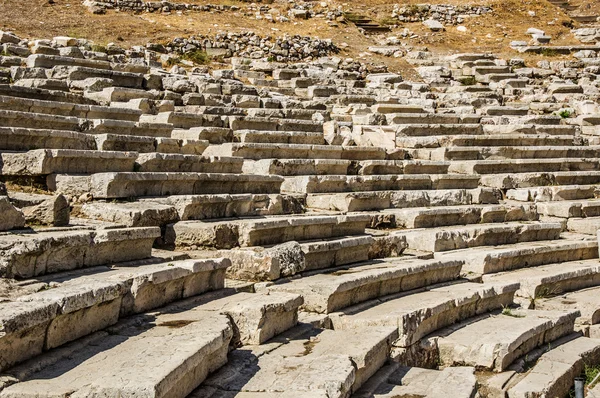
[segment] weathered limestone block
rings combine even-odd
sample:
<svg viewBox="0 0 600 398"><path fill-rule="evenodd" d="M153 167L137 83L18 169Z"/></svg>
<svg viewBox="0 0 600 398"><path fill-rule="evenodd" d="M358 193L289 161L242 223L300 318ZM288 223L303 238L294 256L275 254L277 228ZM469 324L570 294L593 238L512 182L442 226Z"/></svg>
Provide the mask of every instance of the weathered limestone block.
<svg viewBox="0 0 600 398"><path fill-rule="evenodd" d="M124 229L57 231L33 233L11 234L0 236L0 274L7 277L26 278L51 273L98 265L142 259L150 257L154 240L160 236L160 229L156 227L147 228L130 228Z"/></svg>
<svg viewBox="0 0 600 398"><path fill-rule="evenodd" d="M12 204L7 196L0 196L0 231L23 228L26 220L23 213L19 210ZM2 184L2 188L4 187Z"/></svg>
<svg viewBox="0 0 600 398"><path fill-rule="evenodd" d="M210 374L226 363L229 346L233 331L227 316L215 314L208 316L205 312L201 318L182 321L171 315L141 315L137 318L117 324L106 333L74 347L68 355L59 356L52 366L42 365L26 376L21 376L22 380L2 392L6 397L29 396L43 390L54 396L74 395L87 396L99 395L106 396L133 396L149 398L184 398L198 386ZM153 355L139 355L151 349ZM67 373L62 369L71 369Z"/></svg>
<svg viewBox="0 0 600 398"><path fill-rule="evenodd" d="M107 221L131 227L142 227L157 226L162 227L179 220L176 209L172 206L148 201L140 202L130 202L118 203L93 201L95 202L83 204L80 210L87 218Z"/></svg>
<svg viewBox="0 0 600 398"><path fill-rule="evenodd" d="M574 379L583 372L585 366L594 366L600 363L600 341L581 337L570 341L555 348L543 354L526 376L515 385L508 389L508 398L524 398L534 396L561 397L568 395L570 389L573 385Z"/></svg>
<svg viewBox="0 0 600 398"><path fill-rule="evenodd" d="M29 224L35 224L59 226L65 226L69 224L70 218L70 206L68 200L62 195L55 195L55 196L15 192L10 195L11 201L22 210L26 219Z"/></svg>
<svg viewBox="0 0 600 398"><path fill-rule="evenodd" d="M225 270L232 264L228 259L220 258L219 259L197 260L185 260L143 267L129 271L121 268L121 273L110 277L129 287L127 294L123 299L121 314L126 315L147 311L181 299L198 295L205 292L222 289L224 286Z"/></svg>

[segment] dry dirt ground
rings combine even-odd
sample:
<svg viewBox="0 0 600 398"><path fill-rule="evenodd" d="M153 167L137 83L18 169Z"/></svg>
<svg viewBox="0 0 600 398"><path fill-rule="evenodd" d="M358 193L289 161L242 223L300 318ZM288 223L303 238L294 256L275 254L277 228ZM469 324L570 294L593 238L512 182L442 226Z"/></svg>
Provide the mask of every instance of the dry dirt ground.
<svg viewBox="0 0 600 398"><path fill-rule="evenodd" d="M275 23L249 18L242 12L226 12L146 13L138 14L110 11L105 15L93 15L77 0L0 0L0 29L11 30L24 37L35 38L47 38L59 35L66 35L94 40L98 45L115 42L125 46L142 45L148 42L166 42L177 36L183 37L195 34L210 34L221 30L238 31L252 30L263 35L301 34L333 39L337 45L344 43L348 45L341 55L376 62L385 62L391 70L411 75L411 69L404 60L366 54L368 47L378 43L375 36L363 36L352 23L337 22L333 27L321 18L285 23ZM465 21L467 33L461 33L454 27L448 27L445 32L432 33L420 23L399 24L387 36L398 35L406 28L418 35L417 38L403 40L412 49L428 48L432 51L444 53L471 52L492 52L503 57L514 57L519 55L508 47L511 40L529 40L525 32L530 26L542 29L553 37L552 44L576 44L567 26L572 21L563 11L544 0L472 0L467 3L463 0L429 0L429 3L450 4L491 5L494 9L493 13ZM394 4L419 4L424 0L366 0L359 2L341 2L329 0L331 6L341 5L344 11L368 16L376 21L389 21ZM198 4L236 4L245 9L249 4L232 0L186 0ZM284 12L290 4L283 0L276 0L275 6ZM582 2L598 5L598 0L572 0ZM535 16L529 15L530 10L535 12Z"/></svg>

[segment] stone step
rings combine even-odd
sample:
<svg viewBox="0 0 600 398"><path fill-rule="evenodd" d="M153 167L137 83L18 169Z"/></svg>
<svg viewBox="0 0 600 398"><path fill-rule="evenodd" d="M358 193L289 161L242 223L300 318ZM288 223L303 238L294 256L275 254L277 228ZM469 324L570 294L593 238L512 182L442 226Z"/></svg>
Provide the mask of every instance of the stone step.
<svg viewBox="0 0 600 398"><path fill-rule="evenodd" d="M247 160L243 163L245 172L251 174L274 174L284 176L315 175L356 175L409 174L447 174L450 163L446 162L411 160L372 160L354 161L339 159L280 159Z"/></svg>
<svg viewBox="0 0 600 398"><path fill-rule="evenodd" d="M483 114L491 116L524 116L529 114L529 106L488 106L490 107L483 108L482 111Z"/></svg>
<svg viewBox="0 0 600 398"><path fill-rule="evenodd" d="M534 221L538 218L535 207L527 205L526 206L509 204L491 205L481 205L472 204L468 205L427 207L419 207L403 209L390 209L380 212L387 217L393 217L396 228L429 228L445 226L487 223L497 223L517 221Z"/></svg>
<svg viewBox="0 0 600 398"><path fill-rule="evenodd" d="M470 160L493 159L537 159L560 158L598 158L600 154L600 146L569 146L563 147L517 146L499 147L454 147L431 149L417 149L410 151L415 158L441 161L448 160Z"/></svg>
<svg viewBox="0 0 600 398"><path fill-rule="evenodd" d="M128 318L103 331L69 345L64 349L49 353L40 367L29 362L11 371L19 382L6 389L4 393L14 396L28 397L43 391L49 396L79 393L83 395L96 394L128 396L145 395L156 397L185 397L197 387L210 374L226 363L230 344L235 346L241 343L259 344L268 338L294 325L297 318L296 310L301 301L300 296L284 295L271 296L248 294L241 294L230 297L220 297L214 294L209 294L164 308L158 313L148 313ZM146 369L160 366L160 371L147 375ZM152 352L147 352L149 341L153 345ZM136 359L132 364L132 354Z"/></svg>
<svg viewBox="0 0 600 398"><path fill-rule="evenodd" d="M188 129L173 129L171 135L172 138L181 139L206 140L210 142L210 144L221 144L233 141L233 133L231 129L223 127L212 127L195 127Z"/></svg>
<svg viewBox="0 0 600 398"><path fill-rule="evenodd" d="M450 173L466 174L495 175L503 173L539 173L561 172L572 171L596 171L600 165L600 159L559 158L555 159L542 159L520 159L498 160L465 160L452 162L448 169Z"/></svg>
<svg viewBox="0 0 600 398"><path fill-rule="evenodd" d="M520 288L515 295L530 302L529 306L534 308L537 299L561 294L565 292L587 288L600 285L600 263L597 258L592 259L550 264L498 273L491 275L484 275L483 280L491 283L502 282L507 283L511 282L520 283Z"/></svg>
<svg viewBox="0 0 600 398"><path fill-rule="evenodd" d="M142 73L124 72L112 70L100 69L93 67L58 65L50 65L49 78L64 80L70 82L84 80L90 78L100 78L111 79L114 86L138 89L143 89L145 77Z"/></svg>
<svg viewBox="0 0 600 398"><path fill-rule="evenodd" d="M394 343L392 354L393 358L408 363L416 359L411 357L411 351L418 347L417 343L423 338L437 330L486 312L497 310L512 304L515 291L519 288L518 284L498 284L454 283L429 286L421 289L396 294L348 307L341 311L330 313L330 317L334 330L361 329L371 326L395 326L398 330L398 338Z"/></svg>
<svg viewBox="0 0 600 398"><path fill-rule="evenodd" d="M575 218L600 217L600 200L588 199L587 200L571 201L541 202L536 204L539 214L542 215L554 217L569 218Z"/></svg>
<svg viewBox="0 0 600 398"><path fill-rule="evenodd" d="M294 144L319 145L324 145L325 141L322 132L287 131L276 131L254 130L235 130L234 137L236 142L247 143L271 143Z"/></svg>
<svg viewBox="0 0 600 398"><path fill-rule="evenodd" d="M82 131L83 129L80 125L80 119L75 117L38 113L23 112L8 110L0 110L0 124L4 127L39 128L41 125L45 129L67 130L76 131Z"/></svg>
<svg viewBox="0 0 600 398"><path fill-rule="evenodd" d="M331 175L321 176L315 175L286 177L281 187L282 191L298 193L324 193L370 191L447 189L476 189L479 185L479 177L463 175L422 175L418 174L410 175L394 175L371 175L359 176Z"/></svg>
<svg viewBox="0 0 600 398"><path fill-rule="evenodd" d="M220 115L187 113L181 112L161 112L156 115L143 115L140 117L140 121L150 123L171 124L174 128L187 129L201 126L208 127L226 127Z"/></svg>
<svg viewBox="0 0 600 398"><path fill-rule="evenodd" d="M273 119L266 117L251 117L229 116L229 127L235 131L240 130L255 130L278 131L288 131L323 132L323 123L310 120L294 119Z"/></svg>
<svg viewBox="0 0 600 398"><path fill-rule="evenodd" d="M582 329L586 336L597 338L600 336L599 330L597 325L600 324L600 287L593 287L589 288L567 293L555 297L539 298L536 302L536 309L543 310L570 310L568 311L579 310L581 315L576 321L579 328Z"/></svg>
<svg viewBox="0 0 600 398"><path fill-rule="evenodd" d="M508 398L523 398L531 396L563 397L569 395L569 391L573 386L575 378L582 374L586 367L593 367L600 364L600 340L579 337L553 348L542 355L527 374L509 382L510 386L506 389Z"/></svg>
<svg viewBox="0 0 600 398"><path fill-rule="evenodd" d="M488 134L482 135L427 136L419 137L396 137L396 146L404 148L427 148L450 147L508 147L523 146L527 147L554 146L572 146L581 145L581 140L571 135L522 134L500 134L496 135Z"/></svg>
<svg viewBox="0 0 600 398"><path fill-rule="evenodd" d="M557 171L553 172L494 174L482 175L480 179L481 185L487 187L510 190L511 189L545 186L570 185L591 185L600 183L600 171Z"/></svg>
<svg viewBox="0 0 600 398"><path fill-rule="evenodd" d="M84 92L84 96L107 106L114 102L115 103L126 103L132 100L145 99L155 99L155 95L148 91L140 89L134 89L122 87L107 87L99 91L92 92L88 91Z"/></svg>
<svg viewBox="0 0 600 398"><path fill-rule="evenodd" d="M91 119L109 119L133 121L138 121L142 111L125 108L100 106L94 105L82 105L65 102L49 101L0 95L0 109L34 113L68 116Z"/></svg>
<svg viewBox="0 0 600 398"><path fill-rule="evenodd" d="M4 175L19 176L25 176L48 175L54 173L60 173L87 174L103 172L125 172L134 171L134 166L138 153L132 152L96 151L61 149L41 149L20 153L0 153L0 173Z"/></svg>
<svg viewBox="0 0 600 398"><path fill-rule="evenodd" d="M600 217L588 217L586 218L571 218L567 220L567 230L572 232L596 236L597 232L600 228Z"/></svg>
<svg viewBox="0 0 600 398"><path fill-rule="evenodd" d="M596 240L578 240L568 237L569 238L548 241L528 242L497 246L486 246L452 251L440 253L436 253L435 257L441 260L460 259L465 261L462 271L463 275L470 276L488 274L528 267L534 267L549 264L598 258L598 244Z"/></svg>
<svg viewBox="0 0 600 398"><path fill-rule="evenodd" d="M473 189L444 189L389 191L371 191L344 193L330 193L308 194L306 198L308 208L346 212L357 211L370 211L394 208L403 208L449 206L480 204L497 204L501 195L500 191L488 188L477 188Z"/></svg>
<svg viewBox="0 0 600 398"><path fill-rule="evenodd" d="M344 175L352 172L356 163L349 160L337 159L283 159L246 160L243 163L243 169L246 174L267 174L285 176L314 175Z"/></svg>
<svg viewBox="0 0 600 398"><path fill-rule="evenodd" d="M364 160L358 162L358 174L363 175L399 174L447 174L450 164L449 162L430 161L422 160Z"/></svg>
<svg viewBox="0 0 600 398"><path fill-rule="evenodd" d="M471 398L477 395L477 380L474 375L475 369L471 367L457 367L435 370L413 367L406 367L394 362L382 368L351 397L356 398L412 397L433 398L449 397L458 398Z"/></svg>
<svg viewBox="0 0 600 398"><path fill-rule="evenodd" d="M396 130L396 139L399 140L397 145L400 146L402 140L408 137L451 136L455 136L474 135L479 136L484 134L483 128L481 124L468 124L407 124L399 125Z"/></svg>
<svg viewBox="0 0 600 398"><path fill-rule="evenodd" d="M405 237L409 248L423 251L438 252L482 246L513 244L523 242L558 239L562 228L560 223L544 222L506 222L504 223L480 224L461 226L442 227L393 232L396 234Z"/></svg>
<svg viewBox="0 0 600 398"><path fill-rule="evenodd" d="M313 120L313 115L322 115L327 122L329 115L328 111L322 111L310 109L294 108L286 108L282 109L276 108L249 108L247 111L247 115L251 117L265 117L286 119Z"/></svg>
<svg viewBox="0 0 600 398"><path fill-rule="evenodd" d="M135 170L141 172L191 172L214 173L242 173L243 159L231 157L208 157L196 155L165 153L147 153L138 155L135 164Z"/></svg>
<svg viewBox="0 0 600 398"><path fill-rule="evenodd" d="M475 125L479 123L481 119L481 115L471 114L466 114L462 115L456 114L430 113L388 113L386 118L389 125L398 125L399 131L408 130L413 126L418 129L422 129L429 125L435 130L445 130L444 125L448 125L448 130L452 130L456 129L461 125L467 125L467 130L473 129ZM409 136L414 134L405 133Z"/></svg>
<svg viewBox="0 0 600 398"><path fill-rule="evenodd" d="M23 278L109 263L125 262L150 257L153 243L156 238L160 237L160 229L153 227L147 228L126 228L87 230L59 229L34 232L23 230L0 235L0 274L6 277Z"/></svg>
<svg viewBox="0 0 600 398"><path fill-rule="evenodd" d="M75 104L80 104L95 105L94 101L86 98L82 95L69 92L26 87L7 84L0 84L0 94L6 96L10 96L24 98L44 100L48 101L67 102Z"/></svg>
<svg viewBox="0 0 600 398"><path fill-rule="evenodd" d="M365 214L339 215L304 215L224 220L182 221L168 226L165 238L168 243L180 248L201 247L210 247L227 249L235 247L260 246L283 243L289 241L302 241L363 234L366 226L370 220L370 216Z"/></svg>
<svg viewBox="0 0 600 398"><path fill-rule="evenodd" d="M462 261L441 262L434 260L406 259L399 258L394 260L375 261L367 265L350 268L344 271L312 275L276 284L268 288L271 291L296 293L304 295L304 310L319 313L329 313L373 299L396 293L408 291L428 286L433 284L455 280L459 275Z"/></svg>
<svg viewBox="0 0 600 398"><path fill-rule="evenodd" d="M529 201L539 203L543 202L564 201L587 199L593 199L600 196L599 187L596 185L564 185L560 186L548 186L525 188L510 189L505 193L508 200Z"/></svg>
<svg viewBox="0 0 600 398"><path fill-rule="evenodd" d="M44 129L11 127L0 127L0 150L13 151L24 151L42 148L53 149L96 150L96 143L93 136L88 134L72 131Z"/></svg>
<svg viewBox="0 0 600 398"><path fill-rule="evenodd" d="M111 68L109 61L104 61L81 58L76 58L57 55L33 54L26 58L26 64L28 68L52 68L58 65L75 66L79 66L98 69L110 70Z"/></svg>
<svg viewBox="0 0 600 398"><path fill-rule="evenodd" d="M387 157L385 149L376 147L359 147L331 145L280 144L266 143L234 143L230 144L215 145L211 146L207 149L206 154L217 156L235 156L253 160L270 159L333 159L356 160L382 160Z"/></svg>
<svg viewBox="0 0 600 398"><path fill-rule="evenodd" d="M119 120L105 119L93 119L89 120L83 119L80 122L86 130L84 131L94 134L113 134L123 136L157 137L170 138L173 129L173 125L166 123L147 122L145 121L136 122Z"/></svg>
<svg viewBox="0 0 600 398"><path fill-rule="evenodd" d="M510 124L487 124L483 125L483 130L485 135L493 136L512 135L510 134L561 136L570 136L574 139L576 139L580 129L575 125L539 123L535 116L527 116L518 118L510 117ZM520 123L520 121L524 121L527 123ZM535 102L529 105L534 106Z"/></svg>
<svg viewBox="0 0 600 398"><path fill-rule="evenodd" d="M132 151L142 153L153 153L157 152L162 153L191 154L199 155L203 153L209 145L208 141L200 140L175 139L171 138L146 136L128 135L102 134L98 134L94 136L98 149L104 151Z"/></svg>
<svg viewBox="0 0 600 398"><path fill-rule="evenodd" d="M575 319L579 316L579 312L516 310L510 309L491 315L484 315L478 318L468 320L438 331L428 337L429 342L439 354L439 359L442 366L473 366L480 370L500 372L506 369L518 358L526 354L537 347L546 345L561 337L572 333Z"/></svg>
<svg viewBox="0 0 600 398"><path fill-rule="evenodd" d="M153 309L173 301L203 293L210 290L223 288L225 270L230 264L229 260L223 259L189 260L147 265L136 267L97 267L82 275L58 275L41 283L42 287L36 292L5 299L0 308L0 317L6 328L0 343L4 351L2 370L48 350L55 348L114 324L120 317Z"/></svg>
<svg viewBox="0 0 600 398"><path fill-rule="evenodd" d="M300 196L273 194L209 194L207 195L176 195L164 197L141 199L142 202L156 203L175 208L180 220L196 220L241 217L263 216L304 213L304 198Z"/></svg>
<svg viewBox="0 0 600 398"><path fill-rule="evenodd" d="M154 196L235 193L254 193L259 194L278 193L283 179L277 176L268 176L218 173L166 172L121 172L119 173L99 173L88 176L80 176L61 174L53 174L48 177L47 182L50 191L72 195L79 195L88 192L95 198L103 199L132 198Z"/></svg>
<svg viewBox="0 0 600 398"><path fill-rule="evenodd" d="M248 346L231 352L228 359L228 364L205 380L201 387L192 393L189 397L200 398L232 396L262 396L308 398L346 398L363 385L387 360L395 332L393 328L379 328L375 327L362 331L339 331L315 328L308 325L299 325L278 337L264 347Z"/></svg>
<svg viewBox="0 0 600 398"><path fill-rule="evenodd" d="M234 279L251 281L272 280L312 271L328 269L331 273L333 268L338 267L336 271L342 271L341 267L349 264L366 265L367 260L375 258L401 254L405 247L405 241L374 237L370 235L355 235L309 241L297 242L293 241L270 247L256 247L236 249L222 252L223 255L231 259L233 266L229 268L228 275Z"/></svg>

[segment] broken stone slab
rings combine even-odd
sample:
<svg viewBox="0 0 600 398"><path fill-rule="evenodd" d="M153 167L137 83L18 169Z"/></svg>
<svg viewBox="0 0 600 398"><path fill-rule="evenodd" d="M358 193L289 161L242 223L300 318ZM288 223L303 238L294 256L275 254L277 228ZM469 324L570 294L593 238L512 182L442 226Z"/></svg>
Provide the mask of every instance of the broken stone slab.
<svg viewBox="0 0 600 398"><path fill-rule="evenodd" d="M247 280L276 280L282 277L286 277L306 271L337 267L343 265L369 260L369 252L375 240L369 235L359 235L357 236L337 238L320 241L299 243L293 241L267 248L257 247L227 251L226 255L232 260L232 266L228 271L230 276L236 279Z"/></svg>
<svg viewBox="0 0 600 398"><path fill-rule="evenodd" d="M51 273L98 265L136 260L150 257L154 240L160 236L160 229L156 227L147 228L129 228L98 230L60 230L35 233L24 232L20 233L12 233L0 236L0 272L4 277L26 278Z"/></svg>
<svg viewBox="0 0 600 398"><path fill-rule="evenodd" d="M408 248L432 252L441 252L472 247L500 245L542 240L553 240L559 238L562 228L559 223L529 222L510 222L506 223L499 223L459 226L441 227L429 229L421 229L404 232L394 232L406 237Z"/></svg>
<svg viewBox="0 0 600 398"><path fill-rule="evenodd" d="M41 149L20 153L0 153L0 161L2 165L1 172L5 175L46 175L57 173L89 174L108 171L121 172L133 171L137 153L131 152L97 151L90 151L55 149Z"/></svg>
<svg viewBox="0 0 600 398"><path fill-rule="evenodd" d="M285 283L277 284L268 289L302 294L305 300L303 308L307 311L321 313L330 313L361 302L387 295L419 288L432 284L456 279L459 273L462 262L458 261L450 262L440 262L428 260L405 260L401 259L394 261L374 261L366 265L349 269L346 273L342 270L331 274L319 274L308 276Z"/></svg>
<svg viewBox="0 0 600 398"><path fill-rule="evenodd" d="M19 378L19 382L4 390L2 394L6 396L33 396L44 390L48 395L78 394L85 396L96 394L107 395L138 396L161 398L184 398L198 386L211 373L226 363L229 342L234 332L227 316L215 314L208 317L206 313L200 318L179 322L170 315L142 315L114 326L106 333L102 332L97 338L72 346L69 354L58 355L52 360L53 366L43 366L24 371L25 377ZM156 371L148 374L147 369L156 367ZM152 346L152 353L146 352Z"/></svg>
<svg viewBox="0 0 600 398"><path fill-rule="evenodd" d="M474 366L479 369L500 372L504 370L516 359L526 354L535 348L549 343L563 336L572 333L575 320L579 315L578 311L567 312L563 311L510 310L500 314L483 316L476 320L471 320L467 323L461 323L436 332L428 338L438 348L440 362L446 366L451 366L455 364Z"/></svg>
<svg viewBox="0 0 600 398"><path fill-rule="evenodd" d="M10 197L11 202L23 211L25 218L29 224L36 224L58 226L65 226L69 224L71 210L68 200L62 195L54 195L56 196L27 193L11 192Z"/></svg>
<svg viewBox="0 0 600 398"><path fill-rule="evenodd" d="M4 231L23 228L25 225L26 219L22 211L16 208L11 202L7 196L0 196L0 231Z"/></svg>
<svg viewBox="0 0 600 398"><path fill-rule="evenodd" d="M243 247L283 243L287 241L298 241L336 237L348 235L364 234L364 230L370 219L370 215L358 214L334 216L327 215L321 216L279 216L264 218L253 218L233 220L183 221L168 226L165 237L168 244L173 244L177 247L212 247L226 249L239 246Z"/></svg>

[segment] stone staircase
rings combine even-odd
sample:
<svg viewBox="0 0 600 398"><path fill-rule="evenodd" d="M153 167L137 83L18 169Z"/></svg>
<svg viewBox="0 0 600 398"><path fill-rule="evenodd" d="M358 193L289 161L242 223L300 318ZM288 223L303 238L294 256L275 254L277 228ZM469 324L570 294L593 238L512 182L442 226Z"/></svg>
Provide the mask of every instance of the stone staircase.
<svg viewBox="0 0 600 398"><path fill-rule="evenodd" d="M398 74L363 74L333 58L301 65L234 59L231 69L176 74L135 62L126 63L54 41L29 47L5 33L0 39L22 49L8 58L14 83L0 85L0 276L0 397L109 396L136 397L294 397L473 396L486 391L491 396L565 395L585 365L598 364L600 312L598 246L598 109L585 102L598 97L585 62L559 68L528 68L482 53L414 61L425 83L404 82ZM575 110L569 119L555 114L562 108Z"/></svg>

